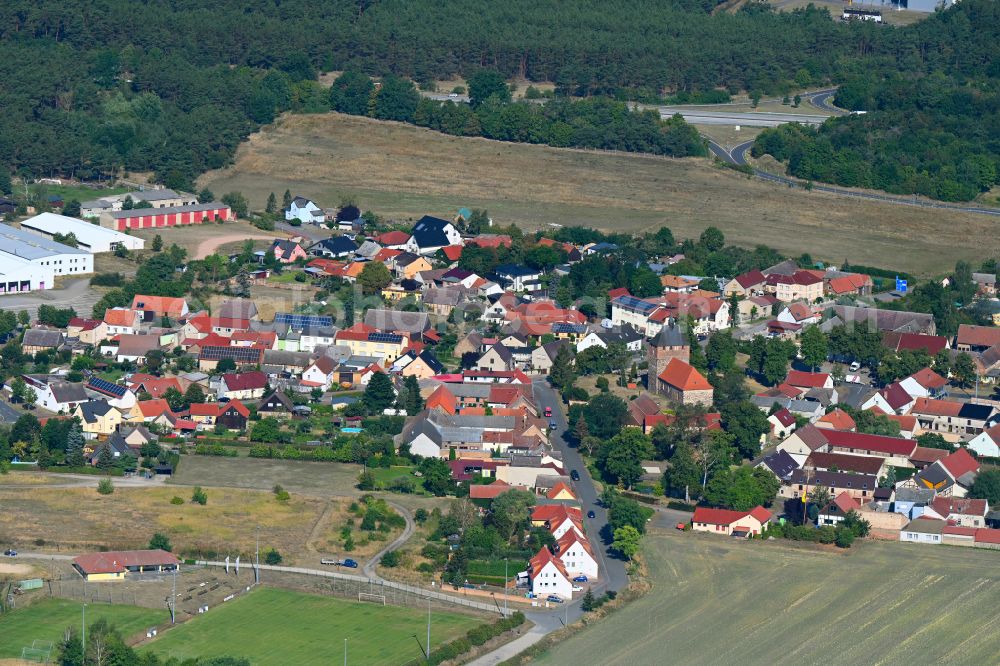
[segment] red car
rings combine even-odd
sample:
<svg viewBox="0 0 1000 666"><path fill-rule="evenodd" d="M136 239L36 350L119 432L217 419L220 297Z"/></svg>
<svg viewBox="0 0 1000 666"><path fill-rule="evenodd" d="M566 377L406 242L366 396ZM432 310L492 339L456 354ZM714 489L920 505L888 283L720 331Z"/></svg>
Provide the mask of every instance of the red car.
<svg viewBox="0 0 1000 666"><path fill-rule="evenodd" d="M550 407L546 407L544 411L544 416L547 417L551 417L552 415L552 408Z"/></svg>
<svg viewBox="0 0 1000 666"><path fill-rule="evenodd" d="M680 522L679 521L676 525L676 529L683 531L686 529L686 523Z"/></svg>

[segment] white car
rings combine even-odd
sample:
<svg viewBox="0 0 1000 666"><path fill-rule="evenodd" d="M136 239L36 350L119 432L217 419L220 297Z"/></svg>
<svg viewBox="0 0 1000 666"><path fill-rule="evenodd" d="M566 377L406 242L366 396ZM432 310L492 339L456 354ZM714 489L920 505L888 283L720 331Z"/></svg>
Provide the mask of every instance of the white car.
<svg viewBox="0 0 1000 666"><path fill-rule="evenodd" d="M581 586L577 585L573 585L572 587L572 591L574 592L578 592L583 590L583 588Z"/></svg>

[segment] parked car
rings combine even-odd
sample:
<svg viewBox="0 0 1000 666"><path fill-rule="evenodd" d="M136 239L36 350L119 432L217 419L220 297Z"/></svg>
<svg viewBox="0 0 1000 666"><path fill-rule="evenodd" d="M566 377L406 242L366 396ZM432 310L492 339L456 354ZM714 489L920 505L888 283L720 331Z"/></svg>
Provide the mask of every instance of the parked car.
<svg viewBox="0 0 1000 666"><path fill-rule="evenodd" d="M345 558L341 563L342 566L350 568L358 568L358 563L354 560L349 558Z"/></svg>
<svg viewBox="0 0 1000 666"><path fill-rule="evenodd" d="M552 415L552 408L550 407L546 407L544 411L544 416L547 417L551 417Z"/></svg>
<svg viewBox="0 0 1000 666"><path fill-rule="evenodd" d="M558 425L554 420L549 422L549 429L552 430L556 430L558 427Z"/></svg>
<svg viewBox="0 0 1000 666"><path fill-rule="evenodd" d="M572 481L578 481L580 478L579 472L576 469L572 470L570 476Z"/></svg>
<svg viewBox="0 0 1000 666"><path fill-rule="evenodd" d="M560 597L557 595L553 594L548 596L546 599L548 602L555 603L560 603L558 604L564 603L564 600Z"/></svg>
<svg viewBox="0 0 1000 666"><path fill-rule="evenodd" d="M686 529L686 523L680 522L679 521L676 525L676 529L683 531Z"/></svg>
<svg viewBox="0 0 1000 666"><path fill-rule="evenodd" d="M585 575L581 574L573 578L573 582L588 582L588 577Z"/></svg>
<svg viewBox="0 0 1000 666"><path fill-rule="evenodd" d="M587 517L590 519L594 519L596 515L594 511L592 510L590 510L589 512L588 510Z"/></svg>
<svg viewBox="0 0 1000 666"><path fill-rule="evenodd" d="M571 588L573 592L578 592L583 590L582 586L574 585Z"/></svg>
<svg viewBox="0 0 1000 666"><path fill-rule="evenodd" d="M13 557L17 556L17 551L12 549L8 549L4 551L4 555L9 557Z"/></svg>
<svg viewBox="0 0 1000 666"><path fill-rule="evenodd" d="M849 370L852 372L856 372L860 370L861 366L860 362L855 361L849 366Z"/></svg>

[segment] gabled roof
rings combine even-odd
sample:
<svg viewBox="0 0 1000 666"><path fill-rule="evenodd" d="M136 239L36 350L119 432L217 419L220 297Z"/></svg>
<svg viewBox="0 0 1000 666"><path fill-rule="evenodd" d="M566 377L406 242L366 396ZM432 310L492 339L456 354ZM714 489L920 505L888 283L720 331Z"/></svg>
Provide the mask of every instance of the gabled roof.
<svg viewBox="0 0 1000 666"><path fill-rule="evenodd" d="M560 481L551 488L545 496L549 499L556 499L560 493L569 493L571 497L575 499L577 496L575 492L565 483ZM569 531L573 533L573 530Z"/></svg>
<svg viewBox="0 0 1000 666"><path fill-rule="evenodd" d="M845 431L825 430L817 430L830 445L861 451L868 450L894 455L908 456L912 454L916 447L916 442L912 440L870 434Z"/></svg>
<svg viewBox="0 0 1000 666"><path fill-rule="evenodd" d="M289 398L281 392L277 391L273 391L263 398L258 405L258 411L273 411L266 407L268 404L276 401L281 404L285 411L291 411L293 404Z"/></svg>
<svg viewBox="0 0 1000 666"><path fill-rule="evenodd" d="M678 358L672 358L658 378L670 386L681 391L710 390L713 388L701 373L691 365Z"/></svg>
<svg viewBox="0 0 1000 666"><path fill-rule="evenodd" d="M449 245L442 248L442 251L445 255L450 261L458 261L460 258L462 253L463 247L462 245Z"/></svg>
<svg viewBox="0 0 1000 666"><path fill-rule="evenodd" d="M971 472L978 472L980 465L978 461L964 448L959 448L944 458L940 460L940 464L951 474L952 478L957 480L965 474Z"/></svg>
<svg viewBox="0 0 1000 666"><path fill-rule="evenodd" d="M186 299L178 297L170 297L142 295L136 294L133 299L131 309L143 311L152 311L160 315L178 317L184 314L186 306Z"/></svg>
<svg viewBox="0 0 1000 666"><path fill-rule="evenodd" d="M829 381L831 376L827 373L817 373L801 371L792 369L788 371L788 376L783 382L788 385L803 388L823 388Z"/></svg>
<svg viewBox="0 0 1000 666"><path fill-rule="evenodd" d="M358 249L358 245L350 238L347 236L340 235L321 240L309 247L310 252L315 248L320 248L335 255L349 254L354 252Z"/></svg>
<svg viewBox="0 0 1000 666"><path fill-rule="evenodd" d="M780 450L767 455L762 458L760 462L764 464L767 468L779 478L784 479L793 471L799 467L796 461L785 450Z"/></svg>
<svg viewBox="0 0 1000 666"><path fill-rule="evenodd" d="M103 321L110 326L130 327L134 327L138 316L136 312L130 309L124 308L109 308L106 309Z"/></svg>
<svg viewBox="0 0 1000 666"><path fill-rule="evenodd" d="M561 575L568 580L569 576L561 560L552 554L547 547L543 546L537 554L530 560L529 565L530 576L533 580L549 563L552 563Z"/></svg>
<svg viewBox="0 0 1000 666"><path fill-rule="evenodd" d="M816 424L823 423L829 425L830 429L837 430L852 430L857 427L854 419L846 412L838 408L833 410L817 420Z"/></svg>
<svg viewBox="0 0 1000 666"><path fill-rule="evenodd" d="M880 393L893 410L897 410L913 402L913 399L897 381L886 386Z"/></svg>
<svg viewBox="0 0 1000 666"><path fill-rule="evenodd" d="M262 371L252 371L243 373L229 373L222 375L222 379L229 391L238 391L259 389L265 387L267 383L267 376Z"/></svg>
<svg viewBox="0 0 1000 666"><path fill-rule="evenodd" d="M925 368L914 373L909 377L926 389L933 390L940 389L948 384L948 380L929 368Z"/></svg>
<svg viewBox="0 0 1000 666"><path fill-rule="evenodd" d="M907 350L911 351L926 350L932 357L947 346L948 342L946 337L913 333L889 331L884 331L882 339L883 346L895 351Z"/></svg>
<svg viewBox="0 0 1000 666"><path fill-rule="evenodd" d="M758 506L750 511L737 511L717 508L697 507L692 517L692 522L714 525L730 525L748 516L752 516L760 522L765 523L771 519L772 514L762 507Z"/></svg>
<svg viewBox="0 0 1000 666"><path fill-rule="evenodd" d="M127 567L147 567L161 565L180 565L180 560L173 554L163 550L141 550L137 551L111 551L92 553L79 556L73 560L73 564L85 574L118 573L125 572Z"/></svg>
<svg viewBox="0 0 1000 666"><path fill-rule="evenodd" d="M571 507L561 504L547 504L545 505L539 505L533 508L530 519L533 521L548 522L561 522L568 518L576 519L578 522L582 517L581 509L575 507Z"/></svg>
<svg viewBox="0 0 1000 666"><path fill-rule="evenodd" d="M407 242L410 236L406 232L395 230L383 233L375 237L375 241L376 241L384 246L403 245Z"/></svg>
<svg viewBox="0 0 1000 666"><path fill-rule="evenodd" d="M169 404L165 399L160 398L136 402L144 418L154 418L165 412L171 412Z"/></svg>
<svg viewBox="0 0 1000 666"><path fill-rule="evenodd" d="M455 414L457 406L457 402L455 397L443 383L436 388L426 400L425 405L425 409L440 409L448 414Z"/></svg>
<svg viewBox="0 0 1000 666"><path fill-rule="evenodd" d="M774 418L784 427L789 427L795 424L796 422L795 418L787 408L781 408L771 415Z"/></svg>
<svg viewBox="0 0 1000 666"><path fill-rule="evenodd" d="M983 499L946 497L938 495L931 503L931 507L940 515L945 518L952 514L984 517L988 509L988 501Z"/></svg>
<svg viewBox="0 0 1000 666"><path fill-rule="evenodd" d="M449 245L448 237L445 232L445 228L451 224L449 221L426 215L419 219L412 229L412 237L417 246L421 248L434 247L443 247Z"/></svg>
<svg viewBox="0 0 1000 666"><path fill-rule="evenodd" d="M884 463L884 459L879 457L814 451L808 457L803 467L824 471L833 470L871 475L877 475Z"/></svg>
<svg viewBox="0 0 1000 666"><path fill-rule="evenodd" d="M765 275L758 269L754 269L752 270L737 276L734 279L741 287L745 289L764 283L766 279Z"/></svg>
<svg viewBox="0 0 1000 666"><path fill-rule="evenodd" d="M1000 328L989 326L982 326L966 324L960 324L955 342L959 345L968 345L972 347L992 347L1000 344Z"/></svg>

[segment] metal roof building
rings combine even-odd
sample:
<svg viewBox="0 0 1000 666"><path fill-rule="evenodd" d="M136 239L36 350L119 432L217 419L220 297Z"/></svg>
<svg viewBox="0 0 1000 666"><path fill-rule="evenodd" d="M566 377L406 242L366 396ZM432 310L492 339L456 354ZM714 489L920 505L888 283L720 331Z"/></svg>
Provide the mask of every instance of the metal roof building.
<svg viewBox="0 0 1000 666"><path fill-rule="evenodd" d="M86 251L61 244L44 237L0 223L0 294L48 289L53 287L55 277L63 275L81 275L93 272L93 256Z"/></svg>
<svg viewBox="0 0 1000 666"><path fill-rule="evenodd" d="M50 239L56 234L66 235L72 233L78 241L78 247L92 253L112 252L121 246L129 250L140 250L144 248L143 239L89 223L79 219L46 212L21 222L22 229Z"/></svg>

